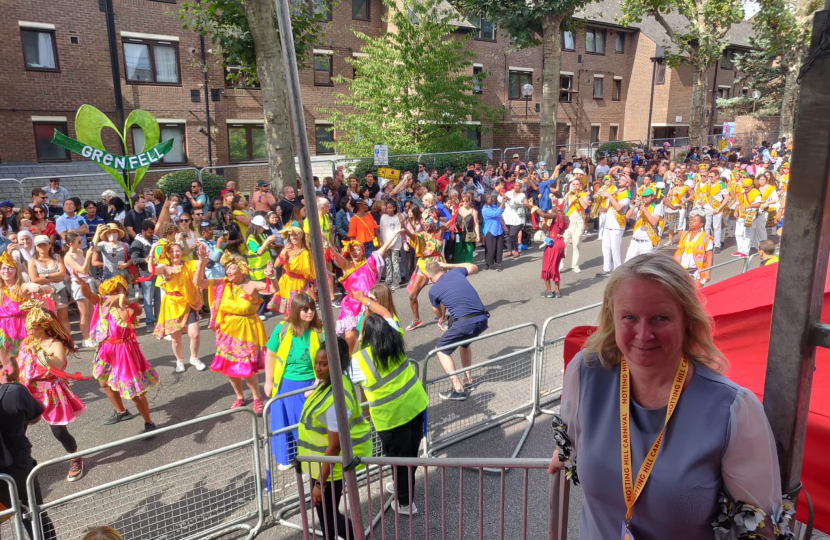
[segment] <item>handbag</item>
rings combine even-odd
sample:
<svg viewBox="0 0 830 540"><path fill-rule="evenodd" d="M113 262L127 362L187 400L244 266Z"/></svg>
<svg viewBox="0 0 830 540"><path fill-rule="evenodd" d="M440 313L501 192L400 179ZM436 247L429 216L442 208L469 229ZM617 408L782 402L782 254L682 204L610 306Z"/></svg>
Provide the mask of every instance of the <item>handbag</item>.
<svg viewBox="0 0 830 540"><path fill-rule="evenodd" d="M465 241L469 243L475 243L477 240L477 234L473 231L469 231L466 220L462 216L458 215L460 216L464 225L465 235Z"/></svg>

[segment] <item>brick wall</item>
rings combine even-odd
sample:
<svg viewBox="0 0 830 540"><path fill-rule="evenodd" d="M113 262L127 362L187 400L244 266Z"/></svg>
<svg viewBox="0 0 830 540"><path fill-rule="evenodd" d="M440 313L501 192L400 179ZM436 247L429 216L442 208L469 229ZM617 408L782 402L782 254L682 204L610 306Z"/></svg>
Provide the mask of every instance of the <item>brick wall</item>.
<svg viewBox="0 0 830 540"><path fill-rule="evenodd" d="M750 133L763 132L770 133L769 139L771 144L775 141L780 127L780 116L757 116L746 115L735 117L735 133Z"/></svg>

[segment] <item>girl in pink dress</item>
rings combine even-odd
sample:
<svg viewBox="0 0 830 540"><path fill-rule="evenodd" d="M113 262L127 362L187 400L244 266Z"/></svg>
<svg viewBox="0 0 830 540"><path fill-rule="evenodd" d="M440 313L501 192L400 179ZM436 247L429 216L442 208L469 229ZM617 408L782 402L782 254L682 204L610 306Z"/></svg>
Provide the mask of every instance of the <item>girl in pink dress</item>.
<svg viewBox="0 0 830 540"><path fill-rule="evenodd" d="M351 297L350 293L355 290L367 295L369 291L378 281L384 266L384 256L400 231L399 229L387 240L385 244L371 254L368 260L365 256L364 246L359 242L350 240L343 240L343 254L338 253L336 249L330 245L329 250L335 264L344 271L340 280L347 294L343 298L339 315L336 324L336 333L345 337L351 352L355 349L357 338L357 324L361 314L365 308L363 304Z"/></svg>
<svg viewBox="0 0 830 540"><path fill-rule="evenodd" d="M20 369L19 378L21 383L28 388L34 398L45 406L42 419L50 425L51 431L69 454L75 453L78 448L76 441L67 429L67 425L75 420L85 409L85 404L70 390L69 381L88 380L79 373L71 374L65 372L68 354L77 350L73 341L63 328L54 314L43 308L43 304L38 301L28 301L21 304L21 309L27 313L25 324L28 337L24 339L20 347L19 358ZM83 473L83 458L77 457L71 460L67 480L71 482L80 478Z"/></svg>
<svg viewBox="0 0 830 540"><path fill-rule="evenodd" d="M151 418L145 393L159 382L159 375L146 359L139 347L135 332L135 322L142 309L137 303L126 304L125 299L129 286L125 277L119 275L102 282L96 295L85 281L74 281L80 286L84 296L95 306L91 318L90 338L97 347L93 365L93 374L116 411L104 424L110 425L132 418L132 414L124 406L123 399L131 399L144 420L144 432L154 431L156 427Z"/></svg>
<svg viewBox="0 0 830 540"><path fill-rule="evenodd" d="M3 369L2 378L11 382L17 380L18 367L15 359L18 354L21 343L27 335L25 325L26 313L20 309L21 304L30 298L32 293L36 293L42 290L42 286L32 283L24 283L23 273L16 263L8 249L0 255L0 360Z"/></svg>

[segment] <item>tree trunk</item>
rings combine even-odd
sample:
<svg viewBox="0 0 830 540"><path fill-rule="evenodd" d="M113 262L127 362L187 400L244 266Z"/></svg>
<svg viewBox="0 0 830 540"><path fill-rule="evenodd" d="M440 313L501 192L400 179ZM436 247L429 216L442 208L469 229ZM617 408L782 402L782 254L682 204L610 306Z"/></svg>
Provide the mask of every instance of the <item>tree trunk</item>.
<svg viewBox="0 0 830 540"><path fill-rule="evenodd" d="M274 4L269 0L246 0L244 3L250 31L254 40L257 65L257 72L261 85L262 104L264 115L264 125L269 166L270 183L274 192L279 192L285 184L295 186L296 170L291 138L291 120L284 67L281 54L281 44L274 16Z"/></svg>
<svg viewBox="0 0 830 540"><path fill-rule="evenodd" d="M800 60L800 53L797 60L789 64L785 79L785 84L781 107L779 137L787 137L787 141L791 140L794 127L795 116L798 99L800 91L800 86L797 82L798 74L802 64Z"/></svg>
<svg viewBox="0 0 830 540"><path fill-rule="evenodd" d="M702 68L695 67L693 75L692 88L692 102L689 125L689 138L691 147L703 147L707 139L708 133L706 133L708 124L705 114L705 106L707 86L706 81L706 68Z"/></svg>
<svg viewBox="0 0 830 540"><path fill-rule="evenodd" d="M560 88L561 47L560 36L560 27L562 20L561 15L549 14L544 17L542 22L543 34L542 96L541 103L539 160L551 162L556 158L557 109L558 107Z"/></svg>

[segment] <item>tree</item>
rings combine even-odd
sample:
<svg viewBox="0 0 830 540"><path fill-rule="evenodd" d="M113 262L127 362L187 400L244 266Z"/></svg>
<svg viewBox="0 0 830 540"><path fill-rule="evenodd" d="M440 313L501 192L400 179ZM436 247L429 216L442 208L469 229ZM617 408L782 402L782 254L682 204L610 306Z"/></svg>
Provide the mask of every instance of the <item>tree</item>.
<svg viewBox="0 0 830 540"><path fill-rule="evenodd" d="M734 62L735 69L740 73L739 77L735 80L735 84L744 86L749 89L747 95L738 95L728 99L717 99L717 108L725 112L741 115L748 114L756 114L762 116L778 116L781 112L781 106L784 93L785 81L785 73L780 63L776 62L775 58L756 45L756 38L751 38L750 42L755 48L745 53L740 53L736 55ZM752 97L753 91L758 91L761 95L757 100Z"/></svg>
<svg viewBox="0 0 830 540"><path fill-rule="evenodd" d="M476 13L492 21L502 30L511 36L513 46L520 49L539 45L543 46L542 85L541 114L540 121L540 151L539 160L551 161L555 159L556 151L556 123L560 86L561 49L560 32L563 26L568 24L575 10L591 2L593 0L459 0L458 4L468 13Z"/></svg>
<svg viewBox="0 0 830 540"><path fill-rule="evenodd" d="M335 102L341 109L318 109L331 120L337 139L329 145L339 153L355 157L372 155L374 144L388 144L391 153L401 154L438 152L470 149L474 146L465 133L470 121L495 120L495 112L484 106L472 92L474 85L484 85L482 76L472 77L473 53L465 50L465 41L471 36L459 37L451 35L456 27L457 12L439 8L441 0L414 0L399 7L390 0L385 0L388 9L387 22L391 30L380 37L371 37L359 31L351 30L362 42L360 50L369 56L345 59L354 67L355 78L335 77L334 82L348 85L349 92L335 94Z"/></svg>
<svg viewBox="0 0 830 540"><path fill-rule="evenodd" d="M693 69L692 92L689 132L691 146L703 147L708 137L708 122L706 116L707 72L721 57L726 44L724 37L731 26L743 20L744 13L741 0L622 0L620 6L623 13L622 24L641 22L644 17L652 17L666 32L672 44L665 49L665 63L671 67L676 68L682 65L690 65ZM679 15L680 24L672 24L666 17L673 12Z"/></svg>
<svg viewBox="0 0 830 540"><path fill-rule="evenodd" d="M247 84L260 84L261 88L270 182L275 191L280 190L286 181L293 185L296 176L286 79L273 0L206 0L183 3L179 13L185 28L193 30L209 38L217 47L226 65L239 66L239 71L229 74L229 79L235 82L243 78ZM310 1L292 3L292 24L298 61L305 59L321 36L326 13Z"/></svg>

